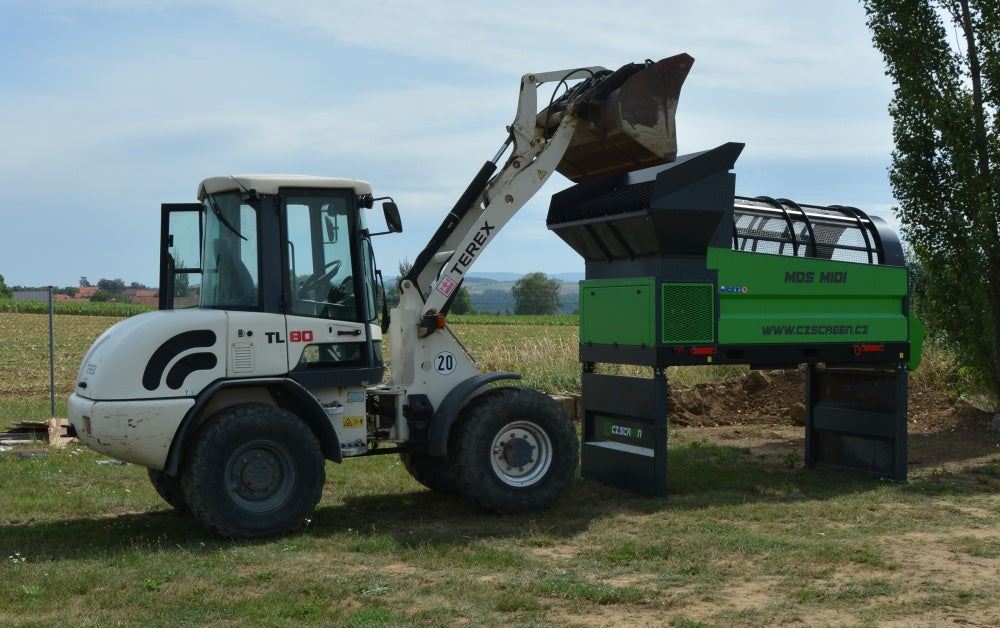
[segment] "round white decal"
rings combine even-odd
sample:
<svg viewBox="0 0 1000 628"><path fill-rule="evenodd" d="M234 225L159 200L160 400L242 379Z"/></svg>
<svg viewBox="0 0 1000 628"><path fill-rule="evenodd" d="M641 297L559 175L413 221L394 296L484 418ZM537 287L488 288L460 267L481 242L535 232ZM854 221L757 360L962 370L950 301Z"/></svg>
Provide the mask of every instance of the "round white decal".
<svg viewBox="0 0 1000 628"><path fill-rule="evenodd" d="M446 351L442 351L435 356L433 365L436 372L443 375L448 375L454 372L457 365L455 356L451 353Z"/></svg>

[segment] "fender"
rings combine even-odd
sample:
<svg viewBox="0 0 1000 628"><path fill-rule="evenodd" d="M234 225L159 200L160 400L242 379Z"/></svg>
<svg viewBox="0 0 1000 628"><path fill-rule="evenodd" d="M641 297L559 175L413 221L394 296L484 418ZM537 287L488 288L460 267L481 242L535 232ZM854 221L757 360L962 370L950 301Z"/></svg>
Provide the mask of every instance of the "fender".
<svg viewBox="0 0 1000 628"><path fill-rule="evenodd" d="M495 372L497 373L481 374L468 378L453 388L444 398L433 415L429 431L428 444L428 454L432 456L444 456L447 452L447 443L449 434L460 410L475 391L492 382L505 379L514 380L519 380L522 375L512 372Z"/></svg>
<svg viewBox="0 0 1000 628"><path fill-rule="evenodd" d="M293 412L306 422L319 441L324 457L338 463L343 462L339 439L325 412L313 395L295 381L287 378L260 378L240 380L219 380L206 387L198 396L195 402L182 421L171 443L164 470L168 475L176 476L179 471L181 456L187 442L198 427L204 409L218 391L230 388L262 387L268 390L278 406Z"/></svg>

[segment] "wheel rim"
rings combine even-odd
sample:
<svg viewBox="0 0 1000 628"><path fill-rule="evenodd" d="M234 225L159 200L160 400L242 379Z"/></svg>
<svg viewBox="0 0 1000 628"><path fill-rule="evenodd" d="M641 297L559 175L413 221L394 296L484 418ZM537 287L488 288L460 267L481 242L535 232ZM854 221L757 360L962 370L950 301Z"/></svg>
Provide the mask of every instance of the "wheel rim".
<svg viewBox="0 0 1000 628"><path fill-rule="evenodd" d="M292 492L295 479L294 465L290 455L286 449L273 441L260 440L244 444L230 457L226 467L226 478L229 495L237 505L246 510L256 512L263 512L273 510L285 502Z"/></svg>
<svg viewBox="0 0 1000 628"><path fill-rule="evenodd" d="M553 451L550 439L544 429L534 423L526 421L517 421L507 425L498 432L492 442L490 459L492 468L497 477L506 484L516 487L528 486L537 482L544 476L551 464Z"/></svg>

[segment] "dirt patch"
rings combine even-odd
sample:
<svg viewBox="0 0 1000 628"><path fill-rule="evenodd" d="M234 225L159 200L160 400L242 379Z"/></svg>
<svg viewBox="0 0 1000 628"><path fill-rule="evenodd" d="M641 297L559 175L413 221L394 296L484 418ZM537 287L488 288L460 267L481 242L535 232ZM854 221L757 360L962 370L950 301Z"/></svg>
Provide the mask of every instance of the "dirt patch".
<svg viewBox="0 0 1000 628"><path fill-rule="evenodd" d="M799 369L784 371L752 371L743 377L731 379L724 382L700 384L693 387L671 385L670 396L670 421L672 425L699 427L772 424L788 424L804 420L805 382L805 370Z"/></svg>
<svg viewBox="0 0 1000 628"><path fill-rule="evenodd" d="M770 371L752 371L744 376L719 383L701 384L691 387L671 385L669 423L671 432L684 438L698 439L750 448L755 453L775 455L802 451L804 437L805 397L805 369ZM910 389L908 401L909 470L988 471L992 466L1000 476L1000 433L987 430L992 415L961 400L953 403L943 392L921 389Z"/></svg>

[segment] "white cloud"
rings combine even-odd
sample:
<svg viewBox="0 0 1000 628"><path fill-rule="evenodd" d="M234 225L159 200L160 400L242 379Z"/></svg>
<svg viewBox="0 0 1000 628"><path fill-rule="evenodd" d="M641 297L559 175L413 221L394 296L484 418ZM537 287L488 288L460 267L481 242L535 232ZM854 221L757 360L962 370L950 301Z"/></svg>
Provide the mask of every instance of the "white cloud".
<svg viewBox="0 0 1000 628"><path fill-rule="evenodd" d="M681 95L678 122L681 153L703 150L728 140L749 144L737 167L738 180L766 183L782 195L785 172L815 164L827 173L854 162L882 164L892 146L887 112L888 84L865 27L863 11L855 0L669 3L647 0L625 3L584 0L552 6L519 0L498 4L389 0L364 4L324 0L67 0L51 3L5 0L0 3L0 53L6 62L0 69L5 150L0 156L0 182L8 192L0 213L5 218L30 216L30 227L8 220L0 249L0 270L10 283L74 283L78 275L156 281L155 235L160 201L190 201L201 177L238 172L296 172L365 178L400 203L407 232L379 240L381 263L391 269L397 256L412 259L477 170L499 147L515 111L519 78L523 73L598 64L610 67L686 51L697 59ZM478 266L483 270L540 270L531 257L545 247L552 272L578 269L579 259L543 227L549 196L567 183L556 178L520 213ZM868 185L873 204L892 205L881 164L868 179L851 170L854 186ZM22 244L37 237L52 243L50 253L38 256L38 245ZM836 180L817 184L835 190Z"/></svg>

